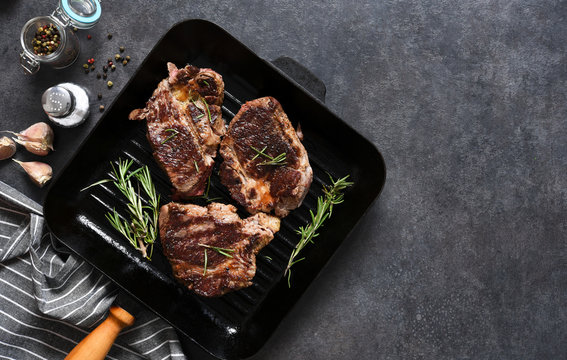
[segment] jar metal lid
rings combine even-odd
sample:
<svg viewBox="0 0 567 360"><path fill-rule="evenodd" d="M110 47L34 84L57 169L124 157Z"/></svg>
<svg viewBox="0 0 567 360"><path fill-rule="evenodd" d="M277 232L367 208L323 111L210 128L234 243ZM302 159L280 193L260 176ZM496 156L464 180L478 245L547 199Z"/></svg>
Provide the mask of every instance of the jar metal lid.
<svg viewBox="0 0 567 360"><path fill-rule="evenodd" d="M70 23L78 28L85 29L90 28L96 24L100 18L101 14L101 8L99 0L60 0L60 5L63 11L69 18Z"/></svg>

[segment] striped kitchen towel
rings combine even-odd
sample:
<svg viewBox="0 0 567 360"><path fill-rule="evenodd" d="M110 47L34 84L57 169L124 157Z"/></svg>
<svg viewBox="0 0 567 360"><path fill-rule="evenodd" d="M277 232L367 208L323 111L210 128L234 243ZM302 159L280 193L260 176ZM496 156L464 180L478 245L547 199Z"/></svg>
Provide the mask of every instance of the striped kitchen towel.
<svg viewBox="0 0 567 360"><path fill-rule="evenodd" d="M0 181L0 359L62 359L97 325L105 318L119 291L108 278L60 245L45 229L41 206L4 183ZM136 321L133 326L121 332L106 359L186 359L174 329L163 320L145 308L135 313Z"/></svg>

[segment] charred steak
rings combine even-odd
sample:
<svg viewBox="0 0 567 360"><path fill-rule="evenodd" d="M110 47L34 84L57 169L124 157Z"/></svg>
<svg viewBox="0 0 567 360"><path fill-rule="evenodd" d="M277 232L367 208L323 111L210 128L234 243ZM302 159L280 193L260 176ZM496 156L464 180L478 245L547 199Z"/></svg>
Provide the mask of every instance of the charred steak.
<svg viewBox="0 0 567 360"><path fill-rule="evenodd" d="M144 108L132 111L128 117L132 120L147 119L147 137L154 151L154 157L169 177L175 189L174 198L186 199L203 193L207 179L211 173L220 139L225 132L225 125L222 118L221 109L224 93L224 84L221 76L210 69L201 69L188 65L180 70L173 64L168 62L169 77L161 81Z"/></svg>
<svg viewBox="0 0 567 360"><path fill-rule="evenodd" d="M270 96L246 102L241 108L229 125L227 133L221 143L220 153L224 159L220 171L221 182L229 189L231 196L251 213L274 211L275 215L284 217L292 210L300 206L310 186L313 176L306 151L278 101ZM285 160L277 162L269 160L281 157L285 153Z"/></svg>
<svg viewBox="0 0 567 360"><path fill-rule="evenodd" d="M161 207L159 219L160 237L164 252L170 263L176 279L198 294L207 297L219 296L231 291L250 286L256 271L256 254L272 240L274 233L279 230L280 222L278 218L265 214L257 214L242 220L236 213L235 206L213 203L205 207L190 204L185 205L172 202Z"/></svg>

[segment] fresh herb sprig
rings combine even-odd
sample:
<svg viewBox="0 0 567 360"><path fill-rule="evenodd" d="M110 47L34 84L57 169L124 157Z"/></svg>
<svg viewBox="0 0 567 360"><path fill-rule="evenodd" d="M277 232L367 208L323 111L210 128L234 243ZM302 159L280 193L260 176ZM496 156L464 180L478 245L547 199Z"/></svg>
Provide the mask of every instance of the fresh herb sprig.
<svg viewBox="0 0 567 360"><path fill-rule="evenodd" d="M201 99L205 106L208 116L209 123L213 124L212 123L212 119L209 107L207 101L203 98L201 98Z"/></svg>
<svg viewBox="0 0 567 360"><path fill-rule="evenodd" d="M261 165L272 165L281 166L286 164L286 153L284 152L280 154L275 157L273 157L265 153L267 146L266 146L261 150L258 149L252 146L250 146L256 153L256 155L251 159L254 160L259 157L257 156L262 156L269 160L267 160L260 163L258 164Z"/></svg>
<svg viewBox="0 0 567 360"><path fill-rule="evenodd" d="M205 249L204 252L204 265L203 276L205 276L207 271L207 261L208 263L207 249Z"/></svg>
<svg viewBox="0 0 567 360"><path fill-rule="evenodd" d="M161 144L163 144L167 142L179 134L179 132L175 129L167 129L163 131L169 132L173 133L166 138L166 139L161 142Z"/></svg>
<svg viewBox="0 0 567 360"><path fill-rule="evenodd" d="M112 182L125 197L128 201L127 208L130 222L122 218L114 208L112 212L107 213L106 217L114 228L127 238L132 245L143 254L141 255L150 260L153 253L153 246L158 235L158 224L160 196L156 192L148 167L144 166L130 172L130 169L133 164L133 160L126 160L118 159L118 168L111 163L114 179L105 179L92 184L80 191L108 182ZM140 193L140 185L148 199L148 205L144 205ZM132 178L136 179L138 183L137 190L132 182Z"/></svg>
<svg viewBox="0 0 567 360"><path fill-rule="evenodd" d="M225 248L217 247L205 244L199 243L198 245L205 248L204 251L204 263L203 276L205 276L207 272L208 259L207 250L208 249L214 250L220 254L230 258L234 258L233 257L230 253L232 253L236 250Z"/></svg>
<svg viewBox="0 0 567 360"><path fill-rule="evenodd" d="M207 249L210 249L215 251L222 255L227 256L225 257L233 258L233 256L229 253L233 253L235 251L234 249L224 248L213 246L205 244L199 243L198 245Z"/></svg>
<svg viewBox="0 0 567 360"><path fill-rule="evenodd" d="M209 203L213 202L213 201L221 199L220 197L209 197L210 186L211 182L211 177L209 176L207 183L206 189L203 195L191 197L191 199L202 199L206 201ZM198 166L197 168L197 172L199 172ZM196 162L195 165L197 165Z"/></svg>
<svg viewBox="0 0 567 360"><path fill-rule="evenodd" d="M305 226L301 226L296 232L301 235L300 240L292 252L285 270L284 275L287 274L288 282L288 286L291 287L291 267L295 264L305 259L304 257L297 259L297 257L303 248L309 243L314 243L313 239L318 236L317 230L322 226L325 220L331 217L334 205L342 203L344 195L343 192L346 188L352 186L353 182L347 181L348 175L335 181L329 174L331 181L331 186L324 186L323 191L323 195L318 197L316 215L310 209L311 223Z"/></svg>
<svg viewBox="0 0 567 360"><path fill-rule="evenodd" d="M197 106L195 99L193 99L191 100L194 106L200 110L204 112L206 111L206 113L208 117L209 123L213 124L212 119L212 118L208 104L204 97L200 97L199 100L201 100L204 105L205 109L205 110L201 110L199 106ZM200 114L200 115L195 118L198 119L202 118L205 114Z"/></svg>

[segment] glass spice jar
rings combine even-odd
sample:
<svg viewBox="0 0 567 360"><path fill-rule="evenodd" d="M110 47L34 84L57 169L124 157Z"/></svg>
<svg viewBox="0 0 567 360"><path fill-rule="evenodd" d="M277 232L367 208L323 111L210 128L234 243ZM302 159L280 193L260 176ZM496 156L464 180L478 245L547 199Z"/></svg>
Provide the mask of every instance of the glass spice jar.
<svg viewBox="0 0 567 360"><path fill-rule="evenodd" d="M57 8L51 15L32 18L22 28L20 39L23 50L20 54L20 63L28 74L35 74L40 68L41 63L45 63L56 69L64 68L73 64L80 52L79 41L72 28L85 29L93 27L99 20L101 13L100 0L60 0ZM50 29L47 33L39 30Z"/></svg>

